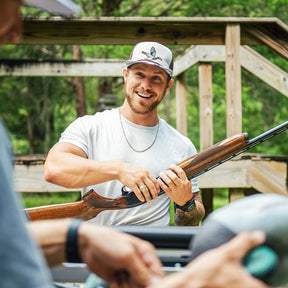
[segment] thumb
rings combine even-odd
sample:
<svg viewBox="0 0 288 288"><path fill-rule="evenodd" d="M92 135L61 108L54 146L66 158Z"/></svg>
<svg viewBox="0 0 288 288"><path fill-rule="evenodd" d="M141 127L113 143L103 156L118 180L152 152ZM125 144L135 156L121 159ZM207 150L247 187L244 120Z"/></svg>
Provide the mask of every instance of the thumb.
<svg viewBox="0 0 288 288"><path fill-rule="evenodd" d="M238 235L233 239L225 245L228 250L228 253L233 251L234 257L236 257L239 259L243 258L250 250L264 243L266 238L266 234L262 231L256 230L258 231L248 232L243 232Z"/></svg>

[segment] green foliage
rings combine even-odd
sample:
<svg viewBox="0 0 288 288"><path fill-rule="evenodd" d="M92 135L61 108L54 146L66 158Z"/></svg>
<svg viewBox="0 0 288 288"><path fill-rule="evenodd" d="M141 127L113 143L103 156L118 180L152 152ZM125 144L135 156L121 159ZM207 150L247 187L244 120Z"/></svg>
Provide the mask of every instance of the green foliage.
<svg viewBox="0 0 288 288"><path fill-rule="evenodd" d="M46 205L48 205L66 203L78 201L80 198L80 192L45 192L41 193L21 193L21 196L23 204L25 208L36 207Z"/></svg>
<svg viewBox="0 0 288 288"><path fill-rule="evenodd" d="M49 77L8 77L0 77L0 114L9 129L14 153L46 153L57 140L67 125L77 117L75 106L75 93L73 89L71 78ZM146 0L142 1L134 0L75 0L84 9L84 16L116 16L123 17L127 16L184 17L276 17L288 24L288 12L287 1L283 0L200 0ZM242 99L243 131L247 131L251 138L287 120L288 99L246 71L242 69ZM0 50L0 59L21 59L72 60L72 46L46 45L8 45ZM226 107L225 84L225 63L213 63L213 107L214 129L214 143L226 138ZM198 69L197 65L188 70L186 74L187 91L188 135L199 150L199 108ZM132 45L82 45L81 50L84 59L94 58L127 59L132 49ZM254 148L253 152L269 154L288 154L288 132ZM88 114L94 114L99 96L98 92L102 79L87 77L84 80L86 96L86 102ZM287 69L287 61L265 46L258 46L253 48L270 61L284 70ZM159 110L161 117L168 119L172 126L176 127L175 91L172 89L170 97L170 108L168 113L166 104L162 103ZM123 78L112 79L107 79L110 84L112 93L118 96L120 104L123 100ZM21 12L26 16L47 17L51 15L37 9L24 6ZM185 45L170 46L175 56L181 54L189 46Z"/></svg>

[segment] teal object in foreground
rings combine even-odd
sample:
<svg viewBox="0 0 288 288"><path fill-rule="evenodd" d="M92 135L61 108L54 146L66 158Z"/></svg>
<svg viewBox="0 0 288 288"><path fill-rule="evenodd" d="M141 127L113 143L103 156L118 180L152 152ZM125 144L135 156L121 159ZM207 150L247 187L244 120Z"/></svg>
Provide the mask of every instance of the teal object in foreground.
<svg viewBox="0 0 288 288"><path fill-rule="evenodd" d="M266 246L262 246L260 247L255 249L250 252L245 258L243 262L243 264L250 274L257 278L258 278L266 282L269 282L269 277L276 271L278 263L278 257L276 253L270 248Z"/></svg>
<svg viewBox="0 0 288 288"><path fill-rule="evenodd" d="M191 240L190 247L192 251L191 260L208 250L215 248L229 241L241 232L248 231L262 230L266 235L266 240L263 246L256 248L246 255L243 264L250 273L255 277L274 287L288 284L288 197L278 194L257 194L245 197L216 210L212 213L204 220L200 232Z"/></svg>

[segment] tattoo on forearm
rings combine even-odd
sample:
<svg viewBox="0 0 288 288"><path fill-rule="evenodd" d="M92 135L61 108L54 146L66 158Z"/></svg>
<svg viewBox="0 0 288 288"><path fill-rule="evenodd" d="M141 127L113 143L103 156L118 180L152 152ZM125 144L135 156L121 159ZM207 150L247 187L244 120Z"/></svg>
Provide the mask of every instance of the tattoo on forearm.
<svg viewBox="0 0 288 288"><path fill-rule="evenodd" d="M198 201L195 201L196 206L195 207L192 211L188 212L185 212L179 209L176 209L175 215L174 220L175 218L175 224L178 226L198 226L201 220L203 219L204 215L203 209L202 209L197 206L201 203L198 204Z"/></svg>

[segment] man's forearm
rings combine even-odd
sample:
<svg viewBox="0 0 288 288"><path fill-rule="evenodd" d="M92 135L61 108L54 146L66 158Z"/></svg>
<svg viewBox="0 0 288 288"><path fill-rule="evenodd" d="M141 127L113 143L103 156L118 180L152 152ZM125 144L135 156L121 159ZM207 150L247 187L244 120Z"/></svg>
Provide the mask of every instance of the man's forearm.
<svg viewBox="0 0 288 288"><path fill-rule="evenodd" d="M71 220L69 219L62 219L60 220L47 220L28 222L27 226L32 236L41 248L49 266L51 267L62 263L66 261L65 246L66 248L66 239Z"/></svg>
<svg viewBox="0 0 288 288"><path fill-rule="evenodd" d="M195 198L195 207L190 211L182 211L181 209L177 208L176 209L174 218L176 226L198 226L201 220L204 218L205 214L205 209L200 197L199 193Z"/></svg>

